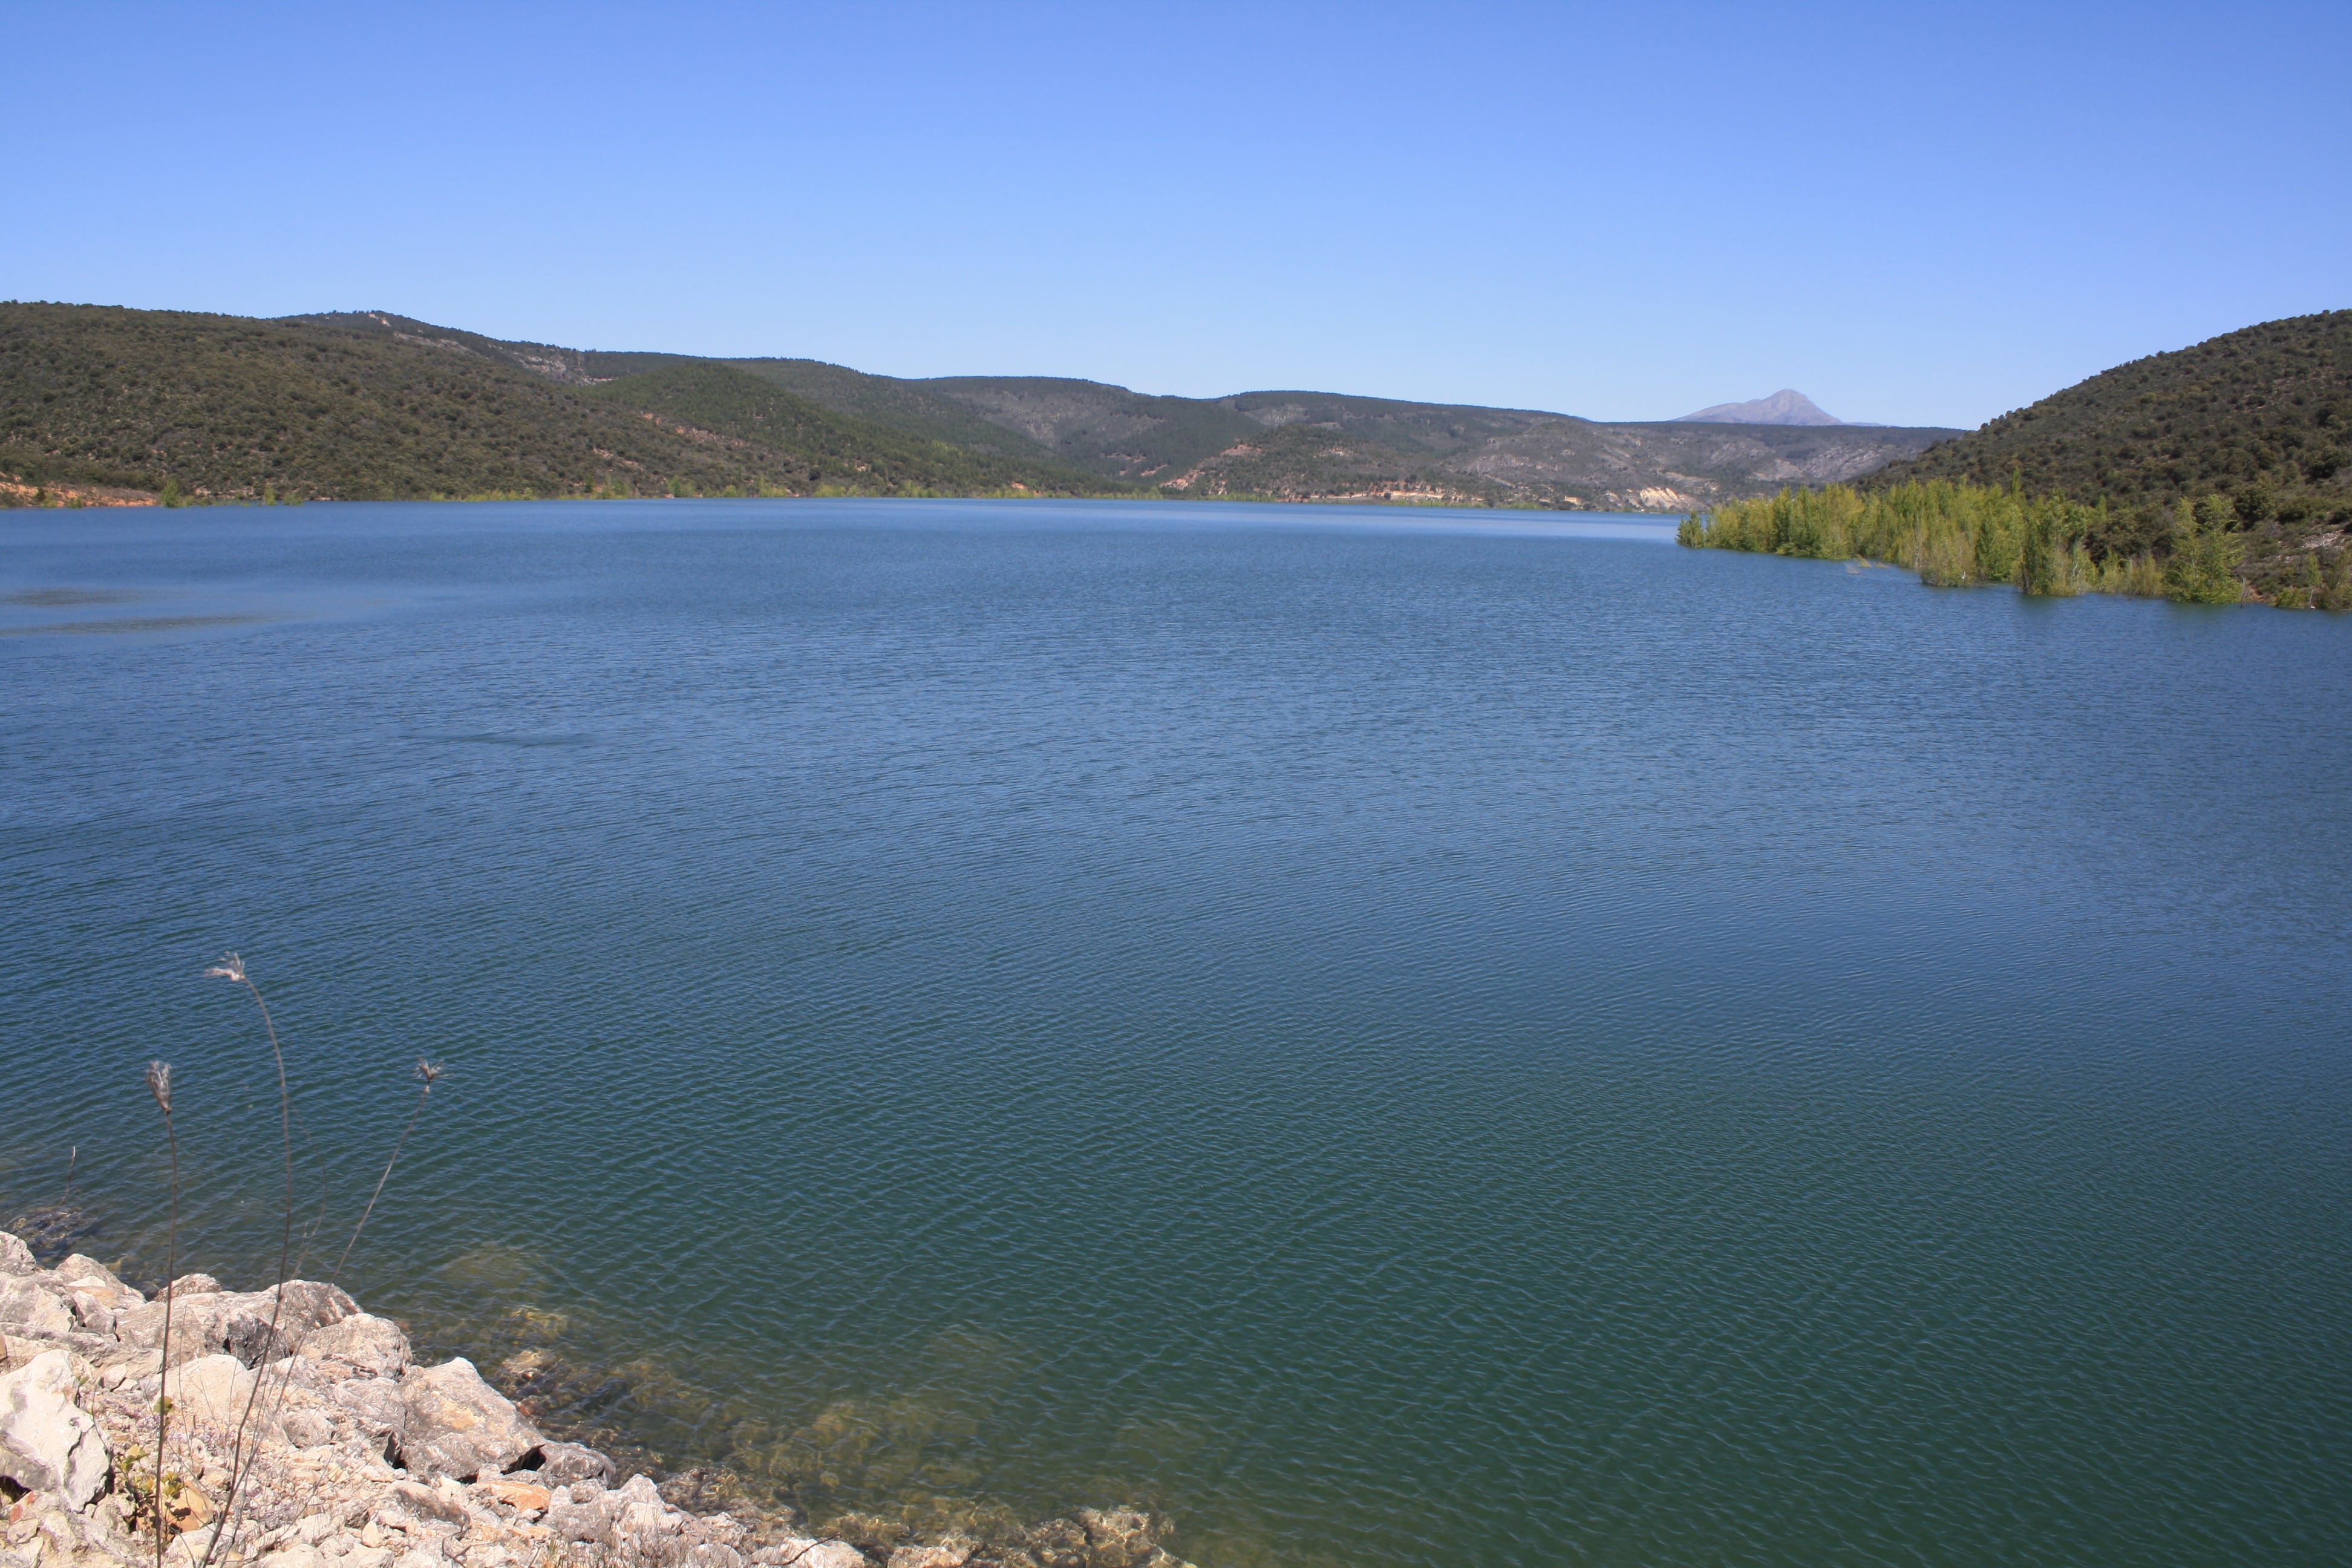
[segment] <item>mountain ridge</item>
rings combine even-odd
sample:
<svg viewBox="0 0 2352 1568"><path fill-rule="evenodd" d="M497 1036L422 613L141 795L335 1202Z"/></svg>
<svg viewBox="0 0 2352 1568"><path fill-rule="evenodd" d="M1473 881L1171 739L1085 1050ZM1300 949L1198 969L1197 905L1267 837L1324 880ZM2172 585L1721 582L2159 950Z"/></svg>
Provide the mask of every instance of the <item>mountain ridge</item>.
<svg viewBox="0 0 2352 1568"><path fill-rule="evenodd" d="M1184 399L1073 377L887 378L815 360L592 350L489 337L383 310L319 312L268 320L93 306L0 303L0 470L29 484L176 487L202 498L708 494L1076 494L1412 501L1597 510L1679 510L1780 487L1845 479L1919 452L1958 431L1790 426L1611 423L1541 411L1279 389Z"/></svg>
<svg viewBox="0 0 2352 1568"><path fill-rule="evenodd" d="M1765 398L1717 405L1676 418L1673 423L1716 423L1781 426L1838 426L1849 423L1823 411L1804 395L1785 387Z"/></svg>

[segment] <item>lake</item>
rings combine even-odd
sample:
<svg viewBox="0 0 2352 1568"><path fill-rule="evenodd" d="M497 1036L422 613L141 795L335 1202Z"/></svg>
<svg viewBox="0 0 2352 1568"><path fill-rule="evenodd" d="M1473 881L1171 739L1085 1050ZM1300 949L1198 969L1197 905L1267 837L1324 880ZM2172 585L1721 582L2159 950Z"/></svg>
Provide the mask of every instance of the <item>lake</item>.
<svg viewBox="0 0 2352 1568"><path fill-rule="evenodd" d="M82 1248L150 1279L162 1271L164 1152L140 1068L175 1063L187 1180L182 1265L261 1285L278 1247L278 1147L268 1047L240 991L198 972L234 946L276 1006L301 1111L304 1224L328 1175L310 1274L328 1271L415 1101L416 1058L446 1065L344 1280L438 1352L554 1357L595 1429L808 1506L1017 1517L1127 1501L1166 1509L1202 1566L2340 1563L2352 1531L2352 617L1926 588L1906 573L1675 549L1655 519L1162 503L743 500L0 513L0 1219L74 1186L103 1223Z"/></svg>

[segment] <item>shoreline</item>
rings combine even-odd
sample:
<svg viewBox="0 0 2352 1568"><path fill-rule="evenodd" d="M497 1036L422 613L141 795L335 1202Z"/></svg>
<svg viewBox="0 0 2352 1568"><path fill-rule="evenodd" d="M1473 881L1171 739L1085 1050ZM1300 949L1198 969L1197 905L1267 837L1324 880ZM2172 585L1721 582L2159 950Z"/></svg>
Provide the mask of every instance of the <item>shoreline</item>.
<svg viewBox="0 0 2352 1568"><path fill-rule="evenodd" d="M662 1479L638 1458L614 1455L541 1428L529 1394L519 1405L463 1357L420 1365L402 1324L367 1312L344 1290L311 1280L240 1293L201 1273L184 1273L151 1298L79 1252L47 1269L19 1237L0 1231L0 1568L134 1568L157 1563L157 1409L163 1410L163 1568L1192 1568L1165 1549L1172 1527L1165 1516L1125 1507L1086 1509L1021 1525L973 1509L968 1518L920 1521L848 1512L814 1525L793 1508L738 1496L719 1471L696 1467ZM521 1385L551 1365L523 1352L499 1370Z"/></svg>

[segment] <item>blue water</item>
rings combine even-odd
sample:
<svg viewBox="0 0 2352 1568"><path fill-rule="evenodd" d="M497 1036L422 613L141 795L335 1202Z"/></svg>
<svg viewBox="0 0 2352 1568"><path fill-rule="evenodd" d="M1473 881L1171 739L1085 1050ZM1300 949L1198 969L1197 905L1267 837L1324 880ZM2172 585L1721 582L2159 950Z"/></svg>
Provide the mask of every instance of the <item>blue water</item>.
<svg viewBox="0 0 2352 1568"><path fill-rule="evenodd" d="M1124 1500L1166 1508L1202 1565L2337 1563L2352 1554L2352 617L1928 589L1903 573L1675 549L1647 522L1181 504L737 501L0 513L0 1216L58 1197L69 1148L103 1258L161 1272L163 1153L139 1068L175 1063L188 1184L183 1254L247 1284L275 1258L279 1173L267 1047L239 994L197 971L234 945L276 1005L301 1110L304 1221L328 1170L324 1252L338 1251L412 1101L417 1056L448 1064L346 1279L434 1346L494 1360L530 1339L614 1373L599 1418L675 1465L711 1461L824 1517L851 1507L1004 1518Z"/></svg>

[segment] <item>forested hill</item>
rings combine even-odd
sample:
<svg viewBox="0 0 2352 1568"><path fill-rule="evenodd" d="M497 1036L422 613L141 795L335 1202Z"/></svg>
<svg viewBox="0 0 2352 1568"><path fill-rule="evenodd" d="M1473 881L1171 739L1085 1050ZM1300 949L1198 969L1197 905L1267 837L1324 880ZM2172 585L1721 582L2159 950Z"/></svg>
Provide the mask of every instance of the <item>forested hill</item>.
<svg viewBox="0 0 2352 1568"><path fill-rule="evenodd" d="M381 499L495 495L934 494L1096 494L1132 489L1051 459L980 452L842 414L722 363L657 354L620 356L598 376L575 372L564 351L510 344L437 329L387 331L383 317L272 320L101 307L0 303L0 477L15 476L17 500L43 486L119 487L210 498Z"/></svg>
<svg viewBox="0 0 2352 1568"><path fill-rule="evenodd" d="M1202 399L1152 395L1092 381L1044 377L890 378L810 360L603 352L500 340L377 310L266 320L86 306L0 303L0 502L110 486L221 499L717 494L1087 494L1435 501L1457 504L1671 510L1865 474L1953 432L1843 426L1817 429L1683 423L1608 424L1548 413L1282 390Z"/></svg>
<svg viewBox="0 0 2352 1568"><path fill-rule="evenodd" d="M2029 494L2062 494L2079 501L2106 500L2116 509L2151 519L2185 498L2226 494L2246 522L2352 521L2352 310L2271 321L2116 367L1871 476L1873 489L1932 478L2004 485L2015 476Z"/></svg>

